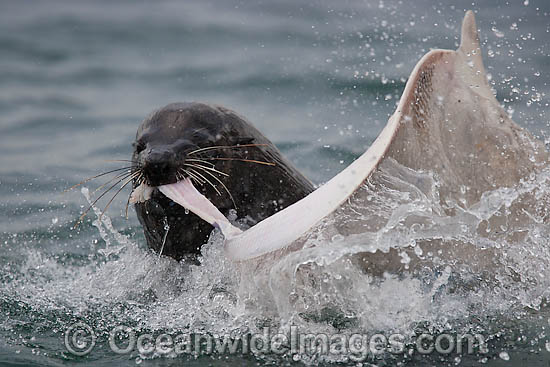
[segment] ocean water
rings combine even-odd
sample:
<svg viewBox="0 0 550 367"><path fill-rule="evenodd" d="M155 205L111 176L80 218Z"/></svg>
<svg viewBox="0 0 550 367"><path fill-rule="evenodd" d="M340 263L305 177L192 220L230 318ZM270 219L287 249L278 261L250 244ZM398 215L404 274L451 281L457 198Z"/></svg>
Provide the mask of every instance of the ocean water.
<svg viewBox="0 0 550 367"><path fill-rule="evenodd" d="M63 191L87 177L119 166L113 159L130 159L132 139L140 122L154 109L179 101L204 101L226 105L250 119L313 183L323 184L367 149L393 113L412 67L431 48L456 49L464 10L475 10L487 70L498 99L515 121L549 144L550 126L549 105L550 5L546 0L504 1L286 1L53 1L0 1L0 365L233 365L375 364L380 365L550 365L550 312L547 303L550 292L550 227L534 217L527 228L532 234L518 249L503 247L507 267L498 284L486 282L456 288L452 274L444 270L423 280L394 278L374 279L349 266L345 257L367 238L326 238L319 249L295 253L267 267L237 266L224 258L218 233L203 248L202 266L178 263L150 252L132 208L125 219L126 191L114 200L105 217L97 219L105 201L75 229L74 224L88 204L86 190ZM402 335L406 341L403 353L339 353L206 353L193 354L132 349L126 353L115 353L108 337L119 326L131 327L135 335L210 336L261 334L267 326L271 334L291 335L292 329L317 335ZM464 222L449 226L444 218L432 217L433 230L447 237L466 236L474 242L484 240L476 231L479 217L527 193L545 196L549 192L548 172L542 172L529 183L507 190L488 192L478 210L464 214ZM471 353L419 353L414 341L423 332L433 335L481 335L487 342L486 351L478 348ZM396 220L435 211L428 191L420 200L388 206ZM412 234L397 226L369 241L376 246L401 244L434 235L420 230ZM78 347L91 342L85 324L93 332L95 345L87 355L78 355ZM431 177L422 177L428 188L436 186ZM85 184L92 192L101 182ZM120 334L119 345L129 341Z"/></svg>

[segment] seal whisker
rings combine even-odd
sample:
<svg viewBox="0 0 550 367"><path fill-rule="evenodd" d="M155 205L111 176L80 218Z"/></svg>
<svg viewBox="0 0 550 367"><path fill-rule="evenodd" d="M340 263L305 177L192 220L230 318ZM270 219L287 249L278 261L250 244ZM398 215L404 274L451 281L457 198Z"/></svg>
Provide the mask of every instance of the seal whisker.
<svg viewBox="0 0 550 367"><path fill-rule="evenodd" d="M90 205L79 218L74 227L75 228L77 228L80 223L92 207L113 188L122 181L125 179L123 178L114 183L97 198ZM130 179L133 179L133 175L138 175L138 172L134 172L136 173L132 173Z"/></svg>
<svg viewBox="0 0 550 367"><path fill-rule="evenodd" d="M130 176L116 192L112 197L104 208L98 219L101 220L102 217L108 208L115 198L134 178L133 175L131 178ZM137 175L137 172L134 174Z"/></svg>
<svg viewBox="0 0 550 367"><path fill-rule="evenodd" d="M125 215L126 221L128 218L128 210L132 193L133 190L129 193L125 209ZM143 177L143 172L139 171L139 176L138 174L137 178L133 178L136 180L136 186L137 186L141 185Z"/></svg>
<svg viewBox="0 0 550 367"><path fill-rule="evenodd" d="M203 179L214 189L219 196L221 196L221 193L213 183L200 173L192 168L190 168L189 171L191 171L202 178Z"/></svg>
<svg viewBox="0 0 550 367"><path fill-rule="evenodd" d="M185 166L199 168L206 170L212 171L222 175L226 177L229 177L229 174L226 173L218 170L214 168L204 166L197 164L190 164L184 163Z"/></svg>
<svg viewBox="0 0 550 367"><path fill-rule="evenodd" d="M237 208L236 204L232 195L226 186L220 179L210 172L206 170L203 171L208 174L212 177L218 182L219 182L228 194L233 204L235 209L237 209Z"/></svg>
<svg viewBox="0 0 550 367"><path fill-rule="evenodd" d="M134 166L126 166L128 167L124 167L115 169L101 173L85 179L79 183L72 186L63 191L64 193L69 191L77 187L94 179L101 177L105 175L123 170L130 169L134 168Z"/></svg>
<svg viewBox="0 0 550 367"><path fill-rule="evenodd" d="M203 159L208 160L213 160L232 161L240 161L244 162L253 163L271 166L275 166L276 165L275 163L262 161L247 159L232 158L222 157L214 157L208 158L204 157Z"/></svg>
<svg viewBox="0 0 550 367"><path fill-rule="evenodd" d="M201 159L193 158L189 159L187 159L184 161L189 162L198 162L203 164L207 164L213 167L215 166L215 164L211 162L206 161Z"/></svg>
<svg viewBox="0 0 550 367"><path fill-rule="evenodd" d="M205 184L205 181L200 178L195 172L190 172L189 170L185 170L185 173L197 182L201 186Z"/></svg>
<svg viewBox="0 0 550 367"><path fill-rule="evenodd" d="M202 152L210 150L223 149L243 148L250 147L266 146L269 144L243 144L243 145L223 146L214 146L202 148L197 149L193 151L187 153L187 155L195 154L199 152Z"/></svg>
<svg viewBox="0 0 550 367"><path fill-rule="evenodd" d="M197 184L201 184L203 183L199 181L197 177L193 176L190 175L188 171L183 168L180 168L176 174L176 177L178 181L185 179L185 175L187 175L193 180L197 182Z"/></svg>
<svg viewBox="0 0 550 367"><path fill-rule="evenodd" d="M123 180L127 177L128 177L135 172L129 171L128 171L116 175L116 176L112 178L108 181L101 185L96 189L92 192L92 195L106 186L110 183L117 179L120 179L119 182Z"/></svg>

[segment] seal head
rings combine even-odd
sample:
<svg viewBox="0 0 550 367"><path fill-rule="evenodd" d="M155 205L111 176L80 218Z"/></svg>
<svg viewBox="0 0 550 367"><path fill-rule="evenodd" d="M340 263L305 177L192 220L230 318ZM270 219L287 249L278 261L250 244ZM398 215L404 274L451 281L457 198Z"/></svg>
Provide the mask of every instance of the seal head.
<svg viewBox="0 0 550 367"><path fill-rule="evenodd" d="M138 218L143 227L148 245L157 252L178 260L199 254L201 245L207 241L213 227L208 223L171 200L160 192L157 187L189 178L206 198L227 217L233 209L238 218L244 218L247 225L252 225L268 217L301 199L314 190L313 186L290 162L286 160L275 146L245 119L234 112L223 107L199 103L175 103L166 106L153 113L143 121L137 132L132 160L139 174L133 182L135 192L146 186L148 193L134 204Z"/></svg>

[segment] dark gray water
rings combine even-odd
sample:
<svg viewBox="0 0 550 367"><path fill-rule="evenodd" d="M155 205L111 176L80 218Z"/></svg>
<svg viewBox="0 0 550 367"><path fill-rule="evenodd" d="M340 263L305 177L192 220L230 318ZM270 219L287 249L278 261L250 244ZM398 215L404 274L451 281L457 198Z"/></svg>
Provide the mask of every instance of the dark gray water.
<svg viewBox="0 0 550 367"><path fill-rule="evenodd" d="M72 227L87 204L81 192L62 193L66 188L96 173L118 166L106 160L129 158L137 125L154 109L176 101L205 101L225 105L241 113L273 141L296 166L317 184L328 180L368 148L394 110L411 69L424 53L433 48L457 48L461 20L466 9L475 9L483 45L485 63L498 98L516 121L544 140L550 133L549 99L550 93L550 2L543 0L470 2L394 1L99 1L0 1L0 365L55 365L59 364L112 365L127 364L167 365L185 362L190 364L297 363L291 357L238 355L190 357L140 356L138 352L119 355L108 350L107 332L120 323L155 333L183 331L225 333L241 323L245 327L263 317L263 309L229 310L225 298L236 295L210 292L217 279L211 272L220 263L206 255L205 270L193 270L149 253L132 209L128 221L123 216L125 197L115 200L108 212L115 229L129 238L118 238L111 232L101 233L93 223L94 214L76 229ZM391 364L404 360L406 364L473 364L485 362L495 365L550 365L549 313L541 297L548 292L518 295L514 310L472 311L468 315L483 315L479 324L493 339L490 354L447 358L440 362L438 356L381 359ZM64 344L65 330L78 321L90 324L98 335L97 347L86 357L69 354ZM398 329L404 324L384 323L373 309L373 330ZM438 318L453 318L453 307L442 311ZM265 317L282 323L285 315L270 313ZM423 315L406 315L410 323L423 321ZM229 322L224 312L236 316Z"/></svg>

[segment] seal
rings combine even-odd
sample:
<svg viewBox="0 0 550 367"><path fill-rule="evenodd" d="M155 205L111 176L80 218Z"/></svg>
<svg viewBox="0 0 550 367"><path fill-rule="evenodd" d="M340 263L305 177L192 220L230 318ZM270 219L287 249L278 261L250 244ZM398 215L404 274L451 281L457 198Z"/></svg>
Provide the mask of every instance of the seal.
<svg viewBox="0 0 550 367"><path fill-rule="evenodd" d="M305 197L314 190L314 185L290 163L273 144L243 117L224 107L201 103L172 103L154 112L142 122L137 131L132 159L134 173L132 198L138 218L142 225L148 246L157 252L177 260L196 257L202 245L206 243L214 227L192 212L175 203L156 188L175 183L186 178L192 181L200 192L224 215L244 218L245 225L253 225Z"/></svg>

